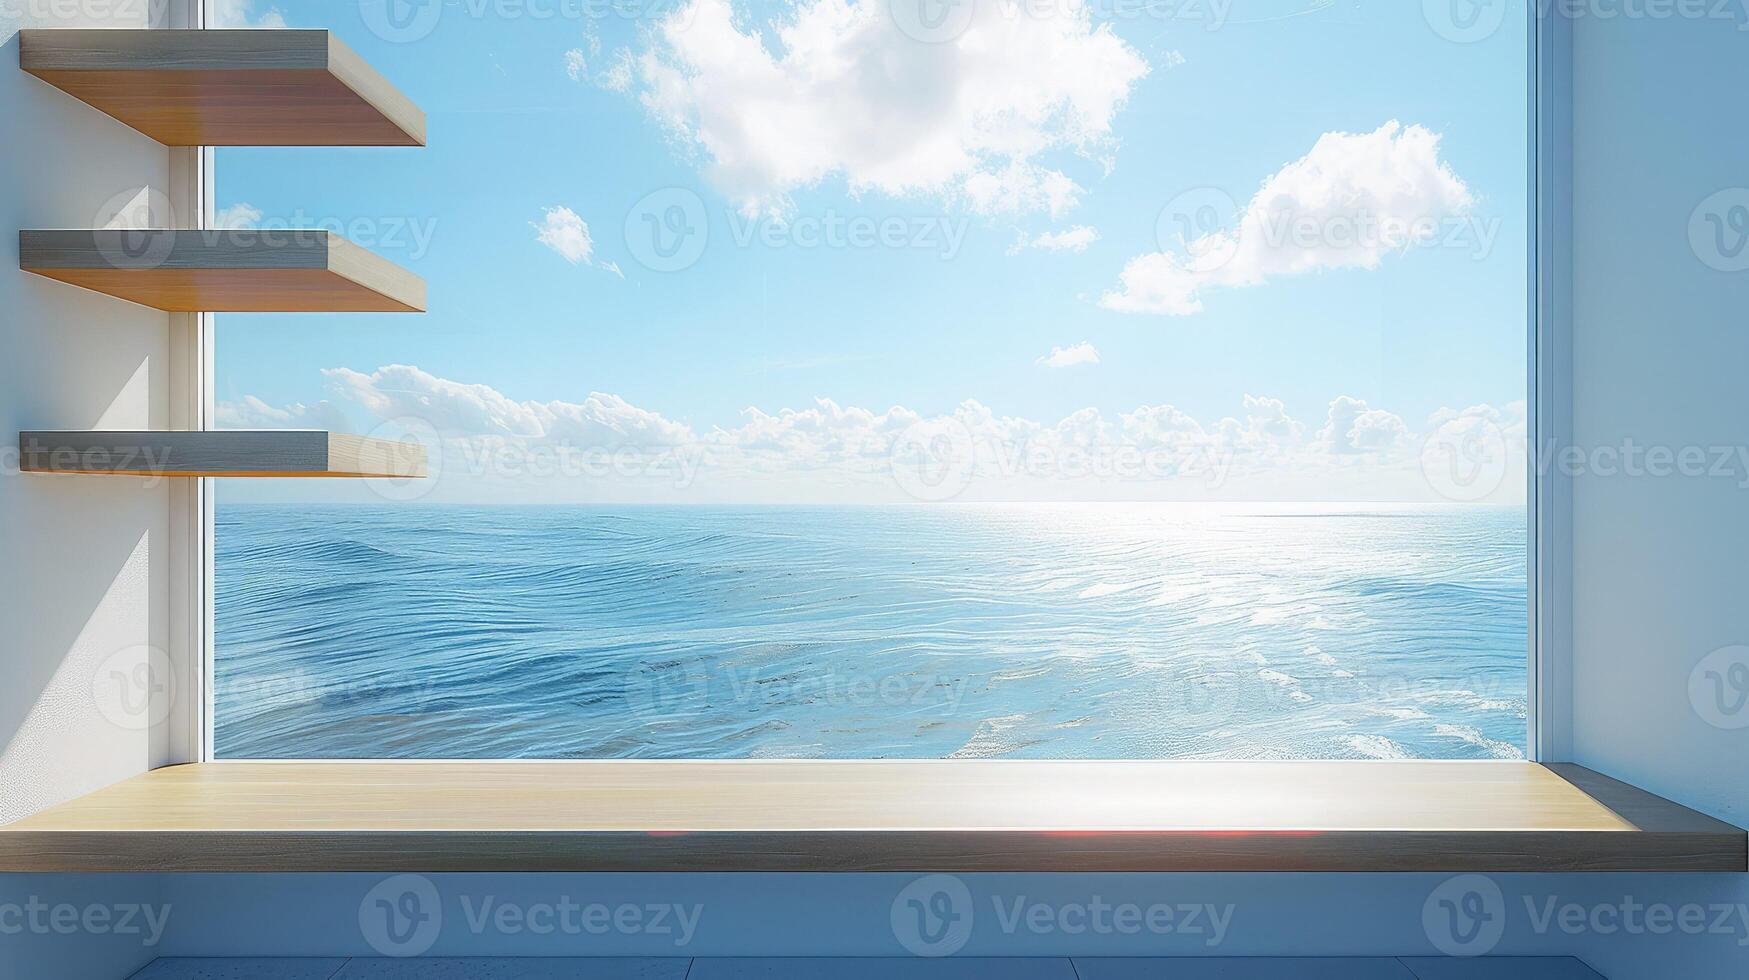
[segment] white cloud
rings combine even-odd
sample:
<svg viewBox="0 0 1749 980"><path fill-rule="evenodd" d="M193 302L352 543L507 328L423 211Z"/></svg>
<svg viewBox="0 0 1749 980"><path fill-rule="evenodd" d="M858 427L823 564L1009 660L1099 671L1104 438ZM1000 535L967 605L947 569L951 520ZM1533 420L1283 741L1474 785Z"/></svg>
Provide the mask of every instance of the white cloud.
<svg viewBox="0 0 1749 980"><path fill-rule="evenodd" d="M1427 427L1430 432L1439 430L1466 431L1484 427L1497 432L1506 440L1521 443L1526 439L1528 430L1528 412L1526 400L1517 400L1498 407L1487 404L1474 405L1460 411L1444 407L1430 416Z"/></svg>
<svg viewBox="0 0 1749 980"><path fill-rule="evenodd" d="M364 414L359 432L387 425L412 430L428 424L465 460L476 461L492 446L519 452L582 452L635 453L637 459L686 460L698 479L678 499L812 500L833 499L895 499L894 462L901 452L935 453L943 435L953 452L970 452L978 493L988 499L1449 499L1428 483L1419 442L1398 415L1344 395L1329 402L1317 432L1293 417L1278 399L1246 395L1241 415L1207 423L1171 403L1146 404L1112 416L1087 407L1050 422L1002 415L973 399L935 416L899 405L878 411L821 398L802 408L746 408L734 425L702 430L609 393L593 392L578 401L516 399L490 386L443 378L409 365L386 365L368 373L341 368L324 371L335 400L278 409L253 396L221 403L218 418L224 427L347 429L343 406ZM1524 405L1437 412L1428 422L1435 431L1471 424L1522 434ZM520 477L506 492L559 497L605 493L600 481L580 483L560 470L543 477ZM447 469L448 478L492 477L488 470ZM1520 493L1523 481L1505 480L1500 494ZM617 499L641 499L642 491L625 490ZM544 478L549 490L529 489Z"/></svg>
<svg viewBox="0 0 1749 980"><path fill-rule="evenodd" d="M215 213L213 227L219 229L244 229L256 227L263 216L263 211L243 201L220 210Z"/></svg>
<svg viewBox="0 0 1749 980"><path fill-rule="evenodd" d="M386 365L367 375L341 367L323 371L338 394L364 407L379 419L416 418L447 435L516 437L608 447L676 445L695 440L690 427L632 405L616 395L594 392L581 402L515 400L487 385L462 383L434 376L412 365Z"/></svg>
<svg viewBox="0 0 1749 980"><path fill-rule="evenodd" d="M595 83L606 90L624 93L630 89L634 79L635 68L632 52L626 48L620 48L615 50L612 62L609 67L598 75Z"/></svg>
<svg viewBox="0 0 1749 980"><path fill-rule="evenodd" d="M1203 311L1202 294L1209 289L1255 287L1273 278L1323 270L1377 268L1385 256L1427 243L1445 221L1467 214L1475 201L1468 187L1439 156L1440 135L1421 126L1404 127L1394 119L1370 134L1325 133L1307 154L1269 177L1239 213L1235 228L1211 232L1181 244L1182 253L1163 251L1135 257L1122 269L1120 288L1104 295L1102 305L1121 312L1185 315Z"/></svg>
<svg viewBox="0 0 1749 980"><path fill-rule="evenodd" d="M1326 424L1317 435L1318 446L1333 454L1379 453L1393 452L1404 448L1410 440L1409 429L1400 417L1388 411L1369 408L1365 401L1342 395L1330 403Z"/></svg>
<svg viewBox="0 0 1749 980"><path fill-rule="evenodd" d="M1030 238L1022 238L1013 251L1018 251L1023 248L1030 248L1053 252L1083 252L1100 238L1098 231L1091 226L1079 225L1057 232L1045 232Z"/></svg>
<svg viewBox="0 0 1749 980"><path fill-rule="evenodd" d="M1421 443L1420 460L1429 483L1448 499L1462 502L1522 498L1529 456L1527 402L1520 400L1498 407L1486 404L1474 405L1457 412L1445 407L1428 418L1428 437Z"/></svg>
<svg viewBox="0 0 1749 980"><path fill-rule="evenodd" d="M1086 364L1100 364L1100 357L1095 347L1089 342L1082 342L1068 347L1053 347L1050 353L1037 359L1036 363L1045 367L1057 369Z"/></svg>
<svg viewBox="0 0 1749 980"><path fill-rule="evenodd" d="M586 223L568 207L556 206L547 208L542 223L532 225L537 231L537 240L573 264L589 264L593 250L593 243Z"/></svg>
<svg viewBox="0 0 1749 980"><path fill-rule="evenodd" d="M730 0L693 0L657 26L651 46L638 60L643 104L685 142L703 153L710 178L748 214L783 208L790 193L839 175L854 194L873 190L892 196L932 195L985 213L1038 210L1060 213L1073 205L1080 189L1071 178L1040 158L1057 151L1098 158L1114 145L1112 121L1148 65L1106 25L1096 26L1084 0L1068 0L1048 14L1010 17L999 3L977 3L965 32L949 43L923 43L899 30L885 0L801 0L768 36L737 13Z"/></svg>
<svg viewBox="0 0 1749 980"><path fill-rule="evenodd" d="M236 401L220 401L215 405L216 427L223 429L315 429L331 431L349 431L348 422L338 407L327 401L322 401L311 407L297 402L283 408L275 407L252 395L247 395Z"/></svg>
<svg viewBox="0 0 1749 980"><path fill-rule="evenodd" d="M1290 416L1281 400L1247 394L1243 397L1244 419L1228 417L1222 419L1212 427L1211 434L1225 450L1248 458L1259 459L1282 459L1305 450L1303 444L1304 424Z"/></svg>
<svg viewBox="0 0 1749 980"><path fill-rule="evenodd" d="M267 7L258 16L253 13L253 0L213 0L209 13L209 26L216 29L241 29L246 28L269 29L284 29L287 25L282 13L277 8Z"/></svg>
<svg viewBox="0 0 1749 980"><path fill-rule="evenodd" d="M585 53L581 48L574 48L565 52L564 58L566 75L573 81L580 81L587 73Z"/></svg>
<svg viewBox="0 0 1749 980"><path fill-rule="evenodd" d="M1298 440L1303 432L1304 426L1287 415L1285 405L1281 400L1264 397L1255 397L1247 393L1242 401L1247 415L1247 430L1255 433L1272 442L1290 442Z"/></svg>
<svg viewBox="0 0 1749 980"><path fill-rule="evenodd" d="M867 409L840 406L831 399L819 398L811 408L797 410L785 408L772 415L753 407L744 410L742 426L728 430L716 430L709 439L718 447L742 450L780 458L788 467L811 468L844 459L884 460L893 438L920 419L917 413L897 406L879 414Z"/></svg>

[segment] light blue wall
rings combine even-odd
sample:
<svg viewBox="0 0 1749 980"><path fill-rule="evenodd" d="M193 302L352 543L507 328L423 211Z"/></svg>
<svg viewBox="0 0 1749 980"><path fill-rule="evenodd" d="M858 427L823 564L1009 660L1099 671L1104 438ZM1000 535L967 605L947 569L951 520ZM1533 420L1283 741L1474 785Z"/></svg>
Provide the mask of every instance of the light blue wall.
<svg viewBox="0 0 1749 980"><path fill-rule="evenodd" d="M0 875L0 977L9 980L107 980L126 976L158 956L164 936L153 942L153 930L143 925L150 920L168 925L173 913L166 911L159 893L165 879L148 875ZM99 915L103 919L87 919L87 915Z"/></svg>
<svg viewBox="0 0 1749 980"><path fill-rule="evenodd" d="M1749 444L1749 271L1721 272L1706 265L1690 245L1689 222L1697 205L1720 190L1742 188L1741 203L1749 202L1749 31L1721 20L1610 21L1591 18L1575 22L1574 181L1574 439L1581 447L1620 446L1626 438L1644 446L1742 447ZM1574 485L1574 760L1749 826L1749 727L1729 731L1709 724L1695 711L1687 691L1691 669L1712 650L1749 641L1749 494L1740 465L1734 478L1578 478Z"/></svg>
<svg viewBox="0 0 1749 980"><path fill-rule="evenodd" d="M1642 446L1742 447L1749 444L1749 271L1724 272L1709 266L1691 244L1688 227L1698 204L1720 191L1749 185L1749 33L1742 4L1729 4L1730 18L1574 19L1574 441L1581 447L1620 446L1629 437ZM1740 467L1733 478L1579 477L1574 481L1573 756L1579 762L1741 825L1749 825L1749 728L1727 729L1709 724L1691 702L1688 681L1695 666L1714 649L1749 642L1749 493ZM1574 948L1613 977L1676 976L1659 955L1634 941L1592 936ZM1705 888L1724 903L1749 903L1749 876L1726 877L1699 887L1682 876L1651 876L1617 886L1637 896L1686 900ZM1749 947L1693 942L1687 977L1749 977Z"/></svg>
<svg viewBox="0 0 1749 980"><path fill-rule="evenodd" d="M1429 897L1449 877L1442 875L978 875L964 876L972 898L973 929L962 955L1438 955L1422 917ZM891 925L895 898L917 875L431 875L444 923L430 955L908 955ZM1684 978L1742 978L1749 950L1749 922L1732 919L1730 935L1670 936L1591 935L1554 928L1539 933L1527 905L1619 906L1627 895L1642 903L1730 905L1746 901L1740 876L1496 875L1504 899L1505 927L1495 955L1580 955L1616 977L1668 977L1679 964ZM383 875L257 876L199 875L167 879L161 897L175 910L166 955L239 955L266 951L307 955L379 955L360 928L360 907ZM485 900L522 906L559 903L565 896L579 904L700 906L698 929L686 946L660 935L537 935L471 926ZM994 902L1010 909L1021 899L1060 907L1091 902L1212 906L1231 919L1218 944L1209 930L1200 934L1082 935L1005 928Z"/></svg>

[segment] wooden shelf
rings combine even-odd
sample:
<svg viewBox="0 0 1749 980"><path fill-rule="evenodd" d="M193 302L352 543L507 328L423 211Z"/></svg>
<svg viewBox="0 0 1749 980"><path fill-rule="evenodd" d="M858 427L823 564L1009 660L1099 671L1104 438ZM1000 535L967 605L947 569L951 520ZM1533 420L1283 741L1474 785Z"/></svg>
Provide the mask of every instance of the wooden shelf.
<svg viewBox="0 0 1749 980"><path fill-rule="evenodd" d="M158 769L0 829L0 872L561 871L1659 871L1744 872L1749 864L1744 831L1579 767L1506 762L1073 762L557 761L553 762L215 762Z"/></svg>
<svg viewBox="0 0 1749 980"><path fill-rule="evenodd" d="M319 431L295 430L229 430L192 432L114 431L37 431L20 433L20 470L32 473L175 477L357 477L418 478L426 476L426 455L423 446Z"/></svg>
<svg viewBox="0 0 1749 980"><path fill-rule="evenodd" d="M176 312L424 312L427 290L423 279L335 234L319 230L26 230L19 233L20 269L161 310Z"/></svg>
<svg viewBox="0 0 1749 980"><path fill-rule="evenodd" d="M19 67L168 146L282 145L424 146L425 120L423 112L327 30L147 30L38 29L19 31Z"/></svg>

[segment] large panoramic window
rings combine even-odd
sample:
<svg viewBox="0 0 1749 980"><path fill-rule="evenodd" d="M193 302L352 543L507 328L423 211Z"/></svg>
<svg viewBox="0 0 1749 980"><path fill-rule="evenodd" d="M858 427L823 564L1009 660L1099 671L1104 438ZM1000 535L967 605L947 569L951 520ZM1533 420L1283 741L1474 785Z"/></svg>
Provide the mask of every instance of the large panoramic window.
<svg viewBox="0 0 1749 980"><path fill-rule="evenodd" d="M226 3L226 26L328 27L429 112L429 147L402 149L221 149L215 161L219 223L234 228L326 227L428 279L428 314L220 315L215 395L221 427L323 429L424 443L431 466L423 481L223 481L216 490L214 684L215 752L229 758L1518 758L1526 746L1527 39L1522 15L1446 20L1436 4L1267 0L1159 3L1070 0L567 0L515 3Z"/></svg>

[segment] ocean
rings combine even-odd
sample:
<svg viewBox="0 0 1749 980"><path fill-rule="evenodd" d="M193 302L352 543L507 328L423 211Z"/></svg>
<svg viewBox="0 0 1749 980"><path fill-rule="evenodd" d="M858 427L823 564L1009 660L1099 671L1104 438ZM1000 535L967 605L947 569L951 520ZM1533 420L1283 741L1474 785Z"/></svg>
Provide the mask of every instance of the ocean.
<svg viewBox="0 0 1749 980"><path fill-rule="evenodd" d="M1036 758L1159 759L1522 758L1526 724L1526 517L1522 507L1270 504L1017 504L868 507L429 507L219 505L215 557L215 739L220 758Z"/></svg>

